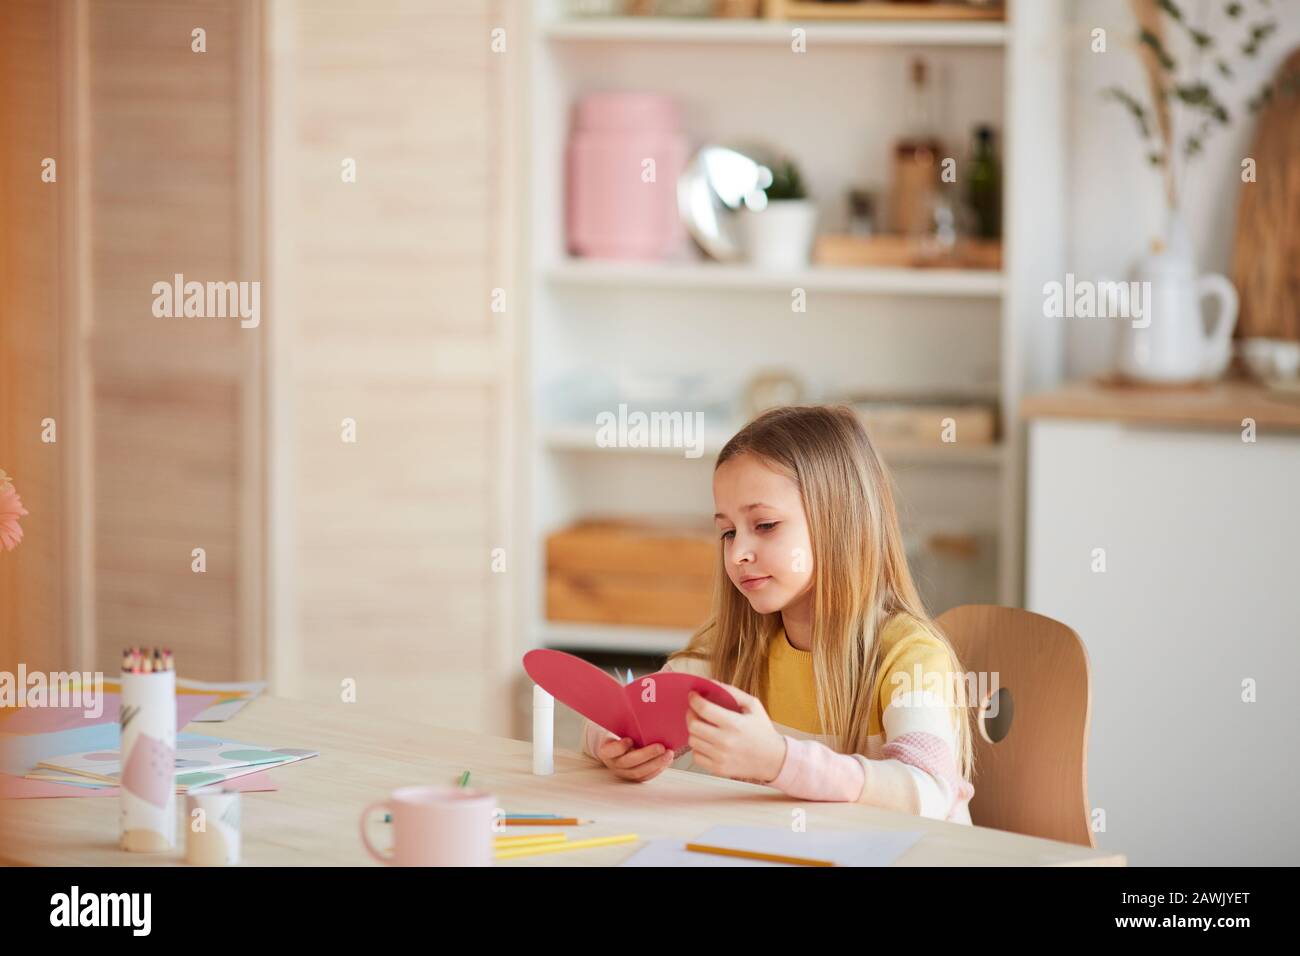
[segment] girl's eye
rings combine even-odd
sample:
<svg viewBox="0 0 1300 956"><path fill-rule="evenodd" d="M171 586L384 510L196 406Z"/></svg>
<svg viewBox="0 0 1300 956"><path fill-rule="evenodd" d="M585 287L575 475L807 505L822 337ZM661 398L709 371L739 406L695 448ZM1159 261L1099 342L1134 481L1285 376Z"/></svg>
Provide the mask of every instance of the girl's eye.
<svg viewBox="0 0 1300 956"><path fill-rule="evenodd" d="M721 539L724 540L728 539L729 536L734 536L734 530L727 530L721 535Z"/></svg>
<svg viewBox="0 0 1300 956"><path fill-rule="evenodd" d="M759 523L756 527L762 530L770 530L776 526L778 522L773 521L769 522Z"/></svg>

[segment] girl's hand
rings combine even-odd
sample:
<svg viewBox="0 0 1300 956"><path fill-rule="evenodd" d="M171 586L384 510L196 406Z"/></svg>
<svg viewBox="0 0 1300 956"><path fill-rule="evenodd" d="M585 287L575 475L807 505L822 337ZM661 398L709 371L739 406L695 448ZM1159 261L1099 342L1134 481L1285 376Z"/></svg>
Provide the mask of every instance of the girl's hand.
<svg viewBox="0 0 1300 956"><path fill-rule="evenodd" d="M741 706L741 713L734 712L709 701L697 693L690 693L687 726L690 733L689 743L694 752L694 765L720 776L767 784L778 776L784 763L786 747L785 738L775 730L761 702L756 698L730 685L723 684Z"/></svg>
<svg viewBox="0 0 1300 956"><path fill-rule="evenodd" d="M657 776L673 762L674 755L661 744L654 744L638 749L632 749L633 743L630 738L610 736L599 744L596 751L597 758L620 778L638 782L645 782Z"/></svg>

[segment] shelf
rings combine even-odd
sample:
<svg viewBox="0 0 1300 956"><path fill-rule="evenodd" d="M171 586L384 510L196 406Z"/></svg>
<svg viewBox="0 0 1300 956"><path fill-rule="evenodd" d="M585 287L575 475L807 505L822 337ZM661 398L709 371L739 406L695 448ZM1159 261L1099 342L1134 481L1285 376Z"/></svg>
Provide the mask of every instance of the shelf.
<svg viewBox="0 0 1300 956"><path fill-rule="evenodd" d="M534 240L527 264L535 356L530 367L535 382L587 368L630 383L672 364L671 342L656 342L640 353L636 335L664 314L674 335L715 334L754 321L766 329L788 310L795 288L830 310L818 316L807 346L784 335L744 342L739 360L745 368L791 364L815 384L811 398L855 378L852 353L884 325L880 347L896 350L898 366L885 376L864 368L865 386L879 379L964 383L972 398L996 399L1004 415L1015 415L1026 381L1053 381L1060 343L1040 320L1041 292L1011 276L1057 273L1064 258L1069 175L1060 158L1069 152L1059 118L1068 89L1069 56L1043 55L1070 26L1072 5L1063 0L1009 0L996 11L910 3L800 5L799 0L767 0L765 19L566 16L561 2L534 20L528 88L540 161L528 174ZM779 271L711 261L683 242L668 262L571 258L564 244L566 214L560 180L574 102L582 93L607 87L655 88L686 101L704 95L698 121L719 138L788 137L825 159L817 178L842 188L861 177L862 136L883 147L902 125L902 103L877 101L865 129L844 126L866 91L898 91L901 63L916 51L937 59L950 91L953 131L984 120L1002 126L1003 168L1036 171L1004 180L1002 261L974 262L980 269L910 267L902 260L816 258L817 265ZM528 458L538 475L528 486L538 504L529 543L539 547L548 529L587 509L612 513L641 494L662 492L650 510L667 515L695 509L709 474L680 448L599 448L594 421L548 393L530 395ZM879 448L916 514L992 534L995 568L997 603L1020 604L1024 560L1017 467L1023 453L1023 432L1011 429L1001 444ZM664 651L686 639L627 628L548 625L533 630L551 634L558 646ZM713 463L741 413L712 390L691 390L704 418L700 461ZM700 355L693 363L722 382L738 372L732 356ZM969 355L947 353L927 359L926 340L955 330ZM720 68L763 93L740 101L715 84ZM817 62L784 61L797 28ZM976 494L952 497L953 482L971 482ZM826 349L836 349L831 365L817 364ZM544 609L523 609L533 619L544 617ZM997 342L981 334L992 321ZM857 81L845 94L841 74ZM957 15L998 19L940 19ZM851 14L865 19L819 19Z"/></svg>
<svg viewBox="0 0 1300 956"><path fill-rule="evenodd" d="M600 453L633 456L654 456L706 462L711 464L723 445L741 426L734 422L712 435L706 421L702 456L694 459L686 458L685 449L678 447L600 447L595 444L596 424L573 423L549 427L543 432L545 446L552 451L570 453ZM884 445L877 446L881 456L889 466L914 465L933 465L999 467L1004 459L1003 446L999 443L963 446L958 443L931 446L891 447Z"/></svg>
<svg viewBox="0 0 1300 956"><path fill-rule="evenodd" d="M691 459L685 455L686 449L679 447L601 447L596 444L596 424L572 423L548 427L544 432L545 447L555 451L575 453L610 453L622 455L671 457L710 462L716 457L726 439L736 432L739 426L730 425L725 430L726 438L719 440L718 435L710 435L707 420L704 426L706 437L702 444L703 452L699 458Z"/></svg>
<svg viewBox="0 0 1300 956"><path fill-rule="evenodd" d="M835 21L905 21L909 20L938 21L1002 21L1006 14L1000 2L979 6L948 0L858 0L833 5L807 0L766 0L765 15L778 20L794 20L805 19Z"/></svg>
<svg viewBox="0 0 1300 956"><path fill-rule="evenodd" d="M973 466L982 467L1001 467L1005 457L1003 445L997 443L961 446L958 442L931 446L918 446L909 448L891 447L877 443L878 452L888 466L921 465Z"/></svg>
<svg viewBox="0 0 1300 956"><path fill-rule="evenodd" d="M682 629L652 628L606 624L594 624L544 621L539 636L538 646L569 651L620 651L632 654L665 655L684 648L693 632Z"/></svg>
<svg viewBox="0 0 1300 956"><path fill-rule="evenodd" d="M699 263L663 263L634 261L569 259L547 271L548 280L559 285L625 287L753 292L779 290L787 293L794 288L823 292L924 297L1001 297L1006 283L1000 271L951 269L811 267L784 271L764 269L745 264Z"/></svg>
<svg viewBox="0 0 1300 956"><path fill-rule="evenodd" d="M755 19L636 17L593 18L556 21L545 26L541 32L552 41L573 41L779 45L788 49L793 27L804 29L809 50L821 45L866 45L1003 46L1007 37L1006 23L999 21L907 21L812 23Z"/></svg>

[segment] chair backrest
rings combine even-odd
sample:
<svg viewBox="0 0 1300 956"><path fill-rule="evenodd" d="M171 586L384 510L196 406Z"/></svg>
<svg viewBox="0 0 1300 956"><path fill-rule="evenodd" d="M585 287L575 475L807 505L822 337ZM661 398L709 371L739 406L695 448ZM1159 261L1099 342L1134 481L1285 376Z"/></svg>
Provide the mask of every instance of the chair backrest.
<svg viewBox="0 0 1300 956"><path fill-rule="evenodd" d="M1087 795L1086 760L1090 710L1090 680L1087 653L1076 632L1056 620L1021 609L988 605L963 605L945 612L935 620L955 649L963 672L979 675L966 686L977 687L982 697L974 713L974 795L969 806L973 824L1092 847L1095 843ZM1002 699L995 715L988 713L989 698Z"/></svg>

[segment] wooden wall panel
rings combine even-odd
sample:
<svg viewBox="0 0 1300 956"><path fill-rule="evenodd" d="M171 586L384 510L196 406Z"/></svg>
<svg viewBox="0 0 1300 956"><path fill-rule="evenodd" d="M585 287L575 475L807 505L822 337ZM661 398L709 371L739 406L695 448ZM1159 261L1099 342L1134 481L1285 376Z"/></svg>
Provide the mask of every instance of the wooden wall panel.
<svg viewBox="0 0 1300 956"><path fill-rule="evenodd" d="M509 237L501 230L508 158L500 150L502 129L510 120L505 91L506 58L490 51L491 29L506 24L507 3L303 2L280 4L273 15L272 242L278 325L273 365L284 423L274 442L292 442L276 524L289 539L278 564L292 580L276 641L286 641L277 673L285 692L338 702L343 679L356 678L359 699L382 700L395 712L434 722L496 732L511 730L507 672L500 664L505 612L490 565L492 548L507 546L502 507L512 480L502 451L508 420L507 316L490 312L491 289L508 284ZM342 419L356 420L356 443L342 441ZM356 183L343 182L342 162L356 161Z"/></svg>
<svg viewBox="0 0 1300 956"><path fill-rule="evenodd" d="M259 214L246 142L258 139L259 117L246 94L246 68L259 54L246 41L253 5L219 0L92 0L88 7L90 155L90 279L94 305L88 345L93 429L95 603L98 665L115 668L122 646L139 643L171 646L185 675L210 680L256 676L242 648L257 641L254 576L260 574L261 537L250 531L246 512L260 509L258 488L247 463L259 457L260 433L250 426L249 404L257 400L257 340L264 326L242 329L237 318L153 316L153 284L181 273L186 281L257 281L261 276L246 240ZM206 53L191 50L191 30L206 30ZM192 571L194 548L206 551L206 572Z"/></svg>
<svg viewBox="0 0 1300 956"><path fill-rule="evenodd" d="M0 5L0 256L0 467L11 476L29 515L21 520L25 538L14 552L0 552L0 669L12 670L20 660L30 669L48 670L74 666L73 654L64 640L64 579L67 559L63 514L67 489L63 456L73 433L63 400L62 268L60 259L62 198L76 179L62 121L60 69L62 61L57 7L41 0L17 0ZM42 442L42 419L55 418L58 442ZM55 182L42 182L42 160L48 157L57 161Z"/></svg>

